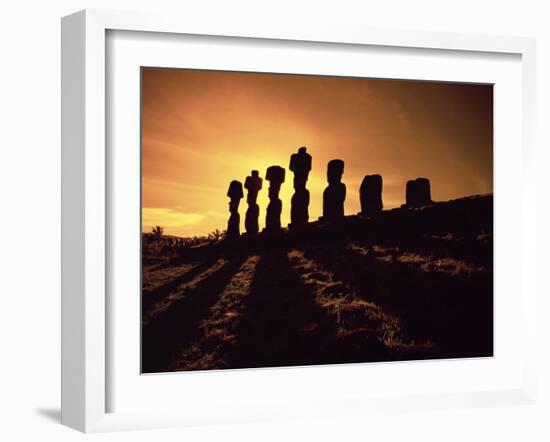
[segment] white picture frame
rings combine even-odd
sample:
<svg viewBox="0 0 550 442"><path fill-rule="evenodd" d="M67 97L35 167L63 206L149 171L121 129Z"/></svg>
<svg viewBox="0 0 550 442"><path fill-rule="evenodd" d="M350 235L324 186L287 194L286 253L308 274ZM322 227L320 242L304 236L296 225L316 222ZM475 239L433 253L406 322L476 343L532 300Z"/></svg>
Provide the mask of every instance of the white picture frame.
<svg viewBox="0 0 550 442"><path fill-rule="evenodd" d="M279 23L240 22L220 23L194 17L171 17L121 12L86 10L63 18L62 25L62 424L86 432L191 425L221 422L239 422L296 417L364 414L373 411L391 411L532 403L536 396L534 343L536 310L535 259L535 188L534 167L535 41L527 38L351 28L340 25L312 24L297 26ZM224 415L199 409L192 416L184 410L124 412L108 412L108 394L111 388L108 372L111 357L108 333L110 311L107 296L109 231L106 226L109 215L109 202L106 145L107 94L106 73L106 36L108 31L137 31L170 34L269 39L289 42L336 43L343 44L474 52L482 56L487 53L514 54L521 57L521 88L522 120L516 122L521 129L521 151L523 180L521 226L516 233L521 236L521 253L517 258L521 265L521 318L526 348L521 362L524 369L521 383L510 388L468 391L460 393L431 393L423 395L396 395L318 400L310 403L289 403L287 407L254 407L252 403L239 404L235 413Z"/></svg>

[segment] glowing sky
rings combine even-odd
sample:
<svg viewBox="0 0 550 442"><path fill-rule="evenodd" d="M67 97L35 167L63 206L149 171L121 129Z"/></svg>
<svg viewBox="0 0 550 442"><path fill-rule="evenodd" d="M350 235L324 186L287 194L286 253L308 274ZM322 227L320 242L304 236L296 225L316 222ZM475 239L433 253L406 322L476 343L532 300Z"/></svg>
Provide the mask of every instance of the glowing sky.
<svg viewBox="0 0 550 442"><path fill-rule="evenodd" d="M358 189L365 174L380 173L383 177L383 199L385 208L397 207L404 202L406 180L426 176L431 180L433 200L447 200L468 195L490 193L493 189L493 90L491 85L422 82L335 77L284 75L148 68L142 70L142 226L145 233L157 224L163 227L166 234L181 236L203 235L215 229L225 230L229 214L226 193L231 179L243 182L252 169L258 169L263 179L267 166L280 165L288 170L280 195L283 202L282 222L285 227L290 219L290 200L292 193L292 174L288 169L290 155L305 145L314 159L307 187L311 191L310 220L316 220L322 213L322 193L326 185L326 164L335 157L346 161L343 181L347 187L345 214L356 214L360 209ZM264 227L268 184L266 180L258 198L260 209L260 228ZM242 232L247 202L243 198L240 207Z"/></svg>

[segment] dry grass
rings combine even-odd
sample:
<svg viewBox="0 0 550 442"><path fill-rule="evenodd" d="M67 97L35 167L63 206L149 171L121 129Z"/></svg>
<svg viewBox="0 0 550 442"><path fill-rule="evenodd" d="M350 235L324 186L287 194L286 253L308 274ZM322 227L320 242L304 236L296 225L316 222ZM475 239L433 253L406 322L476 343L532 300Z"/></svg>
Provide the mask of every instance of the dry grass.
<svg viewBox="0 0 550 442"><path fill-rule="evenodd" d="M144 266L143 271L143 280L142 289L145 297L149 293L159 289L168 281L170 281L179 276L188 272L197 267L198 264L189 263L173 266L175 267L163 267L158 265L150 266Z"/></svg>
<svg viewBox="0 0 550 442"><path fill-rule="evenodd" d="M223 341L232 342L235 338L234 333L236 323L242 314L244 309L243 298L247 296L250 292L250 287L253 280L256 266L259 261L259 256L250 256L244 263L221 294L217 303L210 309L210 313L208 318L201 322L200 326L204 331L205 337L210 337L214 336L221 337Z"/></svg>
<svg viewBox="0 0 550 442"><path fill-rule="evenodd" d="M348 247L349 249L366 256L370 254L377 260L388 263L399 262L413 267L417 270L422 272L429 273L433 272L446 274L452 276L480 273L486 271L485 266L475 265L462 260L450 257L439 257L429 254L414 253L406 251L402 251L397 247L384 247L377 245L366 247L352 243ZM452 236L444 236L437 239L452 240Z"/></svg>
<svg viewBox="0 0 550 442"><path fill-rule="evenodd" d="M369 333L374 335L387 346L391 346L401 343L400 328L400 321L398 317L387 314L376 304L364 300L348 285L338 280L334 274L312 260L305 258L303 252L296 250L291 250L288 255L291 265L296 272L303 280L305 285L312 288L317 303L322 309L326 310L336 323L339 335L345 336L358 331Z"/></svg>
<svg viewBox="0 0 550 442"><path fill-rule="evenodd" d="M153 319L168 309L174 303L186 295L187 293L192 291L206 279L223 267L228 261L224 259L218 259L214 264L204 271L202 272L189 282L181 284L180 286L176 287L174 291L154 304L148 314L144 319L145 323L149 320Z"/></svg>
<svg viewBox="0 0 550 442"><path fill-rule="evenodd" d="M250 293L250 289L254 276L256 267L260 259L259 256L249 256L221 294L218 301L210 308L208 317L199 323L202 336L196 343L183 351L174 365L175 370L185 369L190 370L217 369L226 368L229 363L227 359L227 347L235 344L237 338L236 332L245 308L244 298Z"/></svg>

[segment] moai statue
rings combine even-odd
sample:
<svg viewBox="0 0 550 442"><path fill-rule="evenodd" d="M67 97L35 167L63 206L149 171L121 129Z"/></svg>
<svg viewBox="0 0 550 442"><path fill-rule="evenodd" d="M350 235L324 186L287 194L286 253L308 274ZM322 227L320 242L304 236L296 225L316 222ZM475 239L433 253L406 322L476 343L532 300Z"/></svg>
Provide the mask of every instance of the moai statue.
<svg viewBox="0 0 550 442"><path fill-rule="evenodd" d="M230 199L229 205L230 217L228 221L228 225L226 235L226 239L235 239L240 237L240 216L238 210L238 208L240 201L243 197L243 192L242 183L238 181L234 180L230 183L227 195Z"/></svg>
<svg viewBox="0 0 550 442"><path fill-rule="evenodd" d="M360 187L360 193L361 213L362 215L371 216L379 214L383 210L382 193L383 183L382 176L378 174L373 175L366 175L364 178Z"/></svg>
<svg viewBox="0 0 550 442"><path fill-rule="evenodd" d="M432 204L431 195L430 183L429 179L425 178L417 178L417 179L408 181L406 185L406 202L405 206L410 207L418 207Z"/></svg>
<svg viewBox="0 0 550 442"><path fill-rule="evenodd" d="M312 161L311 155L307 154L307 147L300 147L297 153L291 155L289 168L294 174L294 178L293 182L295 190L291 200L291 223L289 227L294 229L303 227L307 225L309 218L308 208L310 199L309 191L306 188L306 184L311 167Z"/></svg>
<svg viewBox="0 0 550 442"><path fill-rule="evenodd" d="M285 168L275 165L267 168L265 179L270 183L268 191L268 195L270 201L267 207L266 214L266 225L265 230L268 232L278 232L281 228L281 222L280 218L282 210L282 203L279 198L279 194L281 185L285 180Z"/></svg>
<svg viewBox="0 0 550 442"><path fill-rule="evenodd" d="M251 171L251 175L246 178L244 187L248 190L247 199L248 208L245 217L245 228L248 235L256 235L259 230L259 225L258 221L259 217L259 206L257 203L258 192L262 189L263 180L259 176L259 172L256 170Z"/></svg>
<svg viewBox="0 0 550 442"><path fill-rule="evenodd" d="M327 178L329 185L324 191L323 196L323 220L328 221L335 221L344 217L344 204L346 193L346 186L341 181L344 170L344 161L337 159L329 161L327 168Z"/></svg>

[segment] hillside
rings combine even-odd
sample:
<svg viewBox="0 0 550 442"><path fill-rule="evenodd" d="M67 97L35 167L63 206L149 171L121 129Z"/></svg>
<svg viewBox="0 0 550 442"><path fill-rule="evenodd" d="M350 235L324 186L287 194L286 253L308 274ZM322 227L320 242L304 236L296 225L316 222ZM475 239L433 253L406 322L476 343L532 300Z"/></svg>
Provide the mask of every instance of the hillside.
<svg viewBox="0 0 550 442"><path fill-rule="evenodd" d="M339 224L310 223L306 230L225 241L215 237L191 245L173 238L144 237L142 304L142 372L152 372L401 360L435 358L492 356L493 349L493 195L464 198L417 209L402 208L385 211L375 219L349 215Z"/></svg>

